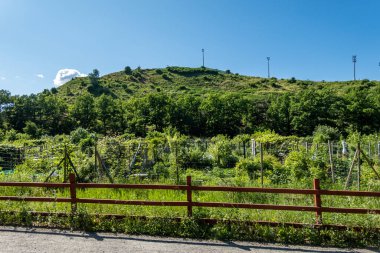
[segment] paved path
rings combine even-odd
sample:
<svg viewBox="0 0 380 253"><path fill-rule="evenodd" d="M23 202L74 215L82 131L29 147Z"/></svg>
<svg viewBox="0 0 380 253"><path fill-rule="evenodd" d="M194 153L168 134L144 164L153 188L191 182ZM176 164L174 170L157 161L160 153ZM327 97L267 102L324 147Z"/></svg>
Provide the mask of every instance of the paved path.
<svg viewBox="0 0 380 253"><path fill-rule="evenodd" d="M165 253L184 252L190 253L201 252L220 252L224 253L229 252L255 252L259 253L280 252L288 252L315 253L319 252L323 253L332 252L358 252L365 253L380 252L380 251L375 249L355 250L342 249L299 246L288 246L272 244L265 244L242 242L229 242L217 241L195 240L172 238L137 236L119 234L103 233L90 233L76 232L48 229L32 229L8 227L0 227L0 253L44 253L42 252L54 253L68 252L73 253L82 253L111 252L109 253L128 252L134 253L147 252L161 252Z"/></svg>

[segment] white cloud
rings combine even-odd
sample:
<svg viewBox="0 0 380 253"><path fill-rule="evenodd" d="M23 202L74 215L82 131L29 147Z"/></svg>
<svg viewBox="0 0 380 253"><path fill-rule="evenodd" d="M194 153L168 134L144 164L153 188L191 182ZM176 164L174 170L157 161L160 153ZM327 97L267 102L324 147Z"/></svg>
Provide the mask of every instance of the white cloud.
<svg viewBox="0 0 380 253"><path fill-rule="evenodd" d="M44 77L44 75L42 74L36 74L36 78L37 77L41 79L45 78Z"/></svg>
<svg viewBox="0 0 380 253"><path fill-rule="evenodd" d="M2 80L2 81L6 80L6 77L2 76L0 76L0 80Z"/></svg>
<svg viewBox="0 0 380 253"><path fill-rule="evenodd" d="M53 81L56 86L60 86L76 77L83 77L87 75L81 73L77 70L73 69L62 69L58 71L54 80L55 81Z"/></svg>

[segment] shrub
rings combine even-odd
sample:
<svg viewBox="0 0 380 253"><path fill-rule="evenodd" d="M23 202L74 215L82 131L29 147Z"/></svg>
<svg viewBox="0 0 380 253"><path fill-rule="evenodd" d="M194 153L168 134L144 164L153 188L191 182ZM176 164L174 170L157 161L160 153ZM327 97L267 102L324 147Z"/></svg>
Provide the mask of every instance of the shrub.
<svg viewBox="0 0 380 253"><path fill-rule="evenodd" d="M250 180L254 180L260 171L261 168L260 163L257 162L251 159L241 159L236 165L236 167L235 167L237 175L241 175L243 173L247 173Z"/></svg>
<svg viewBox="0 0 380 253"><path fill-rule="evenodd" d="M89 137L90 133L85 129L81 127L79 127L70 133L70 138L72 143L77 144L83 139L85 139Z"/></svg>
<svg viewBox="0 0 380 253"><path fill-rule="evenodd" d="M237 160L232 154L232 149L230 141L226 136L222 135L217 135L211 139L212 143L209 147L208 151L211 155L213 161L216 166L225 168L228 167L234 167Z"/></svg>
<svg viewBox="0 0 380 253"><path fill-rule="evenodd" d="M310 160L305 152L297 151L291 151L285 161L285 167L290 173L293 179L297 180L304 179L310 177L310 172L308 168L310 163Z"/></svg>
<svg viewBox="0 0 380 253"><path fill-rule="evenodd" d="M190 149L183 165L186 168L192 168L203 169L207 167L211 167L212 163L211 158L206 155L204 151L197 147L198 148L194 148Z"/></svg>
<svg viewBox="0 0 380 253"><path fill-rule="evenodd" d="M295 77L292 77L291 80L290 78L288 82L291 83L296 83L296 81L297 81Z"/></svg>
<svg viewBox="0 0 380 253"><path fill-rule="evenodd" d="M170 77L166 74L162 74L162 78L166 80L170 80Z"/></svg>
<svg viewBox="0 0 380 253"><path fill-rule="evenodd" d="M340 134L338 129L328 126L322 125L318 125L314 131L313 136L313 141L317 143L325 143L329 141L327 140L339 140Z"/></svg>

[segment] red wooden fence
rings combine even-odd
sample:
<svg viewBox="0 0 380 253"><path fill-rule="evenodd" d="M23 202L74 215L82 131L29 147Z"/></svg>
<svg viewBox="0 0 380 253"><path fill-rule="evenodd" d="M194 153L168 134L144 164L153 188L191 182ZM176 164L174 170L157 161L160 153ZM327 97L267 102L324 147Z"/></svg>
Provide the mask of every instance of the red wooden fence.
<svg viewBox="0 0 380 253"><path fill-rule="evenodd" d="M314 189L301 189L269 188L237 187L215 186L192 186L191 176L187 176L187 185L160 185L126 184L81 183L76 183L75 174L70 174L70 183L48 183L26 182L0 182L0 187L7 187L11 186L24 187L66 188L70 189L70 198L36 197L0 196L0 200L17 201L44 202L62 202L71 203L72 213L76 212L78 202L79 203L114 204L129 205L160 206L180 206L187 207L187 215L192 217L192 207L210 207L233 208L263 209L270 210L303 211L316 213L316 224L322 224L322 212L339 213L372 214L380 214L380 209L354 208L322 207L322 196L326 195L347 196L372 197L376 198L380 197L380 192L353 191L331 190L321 190L318 178L314 180ZM234 192L257 193L297 194L306 195L314 195L314 206L303 206L281 205L242 203L208 202L193 202L192 197L193 191L215 191ZM100 199L84 198L77 198L76 191L79 188L96 188L119 189L141 189L164 190L175 190L186 191L187 197L187 201L157 201L135 200Z"/></svg>

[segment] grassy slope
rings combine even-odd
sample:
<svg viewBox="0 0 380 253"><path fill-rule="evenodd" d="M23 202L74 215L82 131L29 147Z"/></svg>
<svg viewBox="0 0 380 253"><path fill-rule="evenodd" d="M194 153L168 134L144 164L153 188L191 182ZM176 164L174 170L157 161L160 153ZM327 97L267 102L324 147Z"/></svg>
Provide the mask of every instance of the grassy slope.
<svg viewBox="0 0 380 253"><path fill-rule="evenodd" d="M141 76L126 75L123 71L112 73L105 75L100 78L100 86L96 89L92 88L88 77L77 78L67 83L59 88L59 96L70 102L76 97L81 94L90 93L96 96L103 94L108 94L116 98L126 99L134 96L138 97L153 92L164 92L170 95L183 94L191 94L200 96L213 93L238 93L241 95L266 95L276 93L295 92L312 87L319 89L327 89L339 94L347 92L351 88L358 86L366 88L370 88L379 87L380 82L372 82L366 85L363 81L329 82L297 81L293 83L289 79L264 78L231 74L221 71L209 69L176 67L170 67L162 69L144 69L140 70Z"/></svg>

